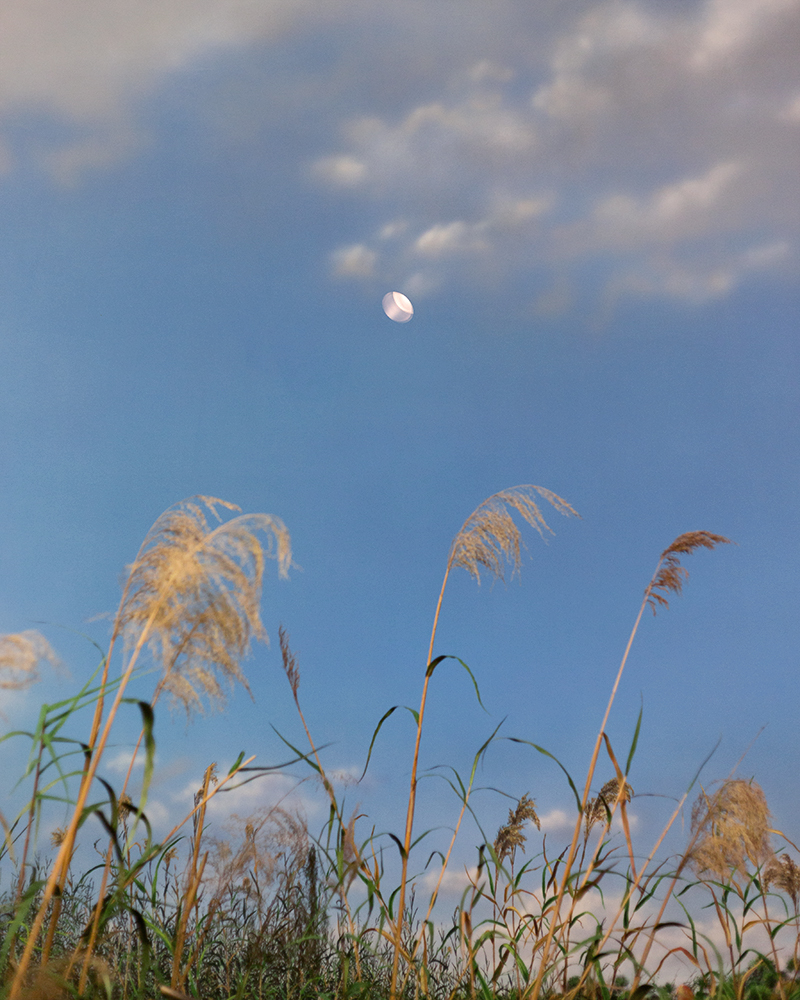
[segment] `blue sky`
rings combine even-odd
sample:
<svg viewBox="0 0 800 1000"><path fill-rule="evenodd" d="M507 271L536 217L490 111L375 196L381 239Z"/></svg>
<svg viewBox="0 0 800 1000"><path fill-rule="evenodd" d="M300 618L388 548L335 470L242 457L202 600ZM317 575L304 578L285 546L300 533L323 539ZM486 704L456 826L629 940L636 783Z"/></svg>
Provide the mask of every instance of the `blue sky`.
<svg viewBox="0 0 800 1000"><path fill-rule="evenodd" d="M798 393L798 200L800 3L795 0L710 0L706 2L434 3L172 0L137 3L10 0L0 18L0 513L0 633L41 628L72 675L6 698L9 726L32 720L40 702L68 693L96 666L96 651L62 625L106 642L123 572L151 524L169 504L203 493L284 519L298 566L286 583L270 568L262 615L272 641L245 664L255 701L236 690L225 712L190 723L159 708L157 734L162 781L153 789L153 813L163 824L177 817L211 759L228 766L243 748L265 766L286 757L271 726L300 741L276 638L283 622L299 658L303 707L332 769L360 772L376 720L393 704L417 705L433 614L451 540L471 511L490 494L525 482L552 489L580 511L580 522L544 512L556 535L545 546L531 531L520 582L481 585L456 573L446 594L436 651L460 656L476 674L489 715L483 713L461 668L443 664L433 684L422 762L469 769L473 754L493 729L547 746L581 783L617 666L658 554L685 530L712 530L738 543L688 558L685 595L641 628L608 730L624 757L642 703L644 725L631 780L636 791L678 797L719 738L705 781L726 776L765 725L738 772L763 784L779 828L798 834L796 783ZM571 797L558 768L508 741L490 751L478 782L533 797L552 837L563 837ZM413 742L409 715L387 722L365 782L347 793L383 829L401 830ZM669 798L634 801L642 850L648 849L672 807ZM457 809L435 781L421 794L420 829L451 822ZM403 290L417 309L410 324L392 324L381 312L382 295ZM490 833L504 821L509 800L488 792L475 801ZM292 787L282 778L249 788L240 810L265 804ZM310 787L299 790L312 829L324 816ZM23 746L2 744L8 774L20 773ZM115 734L123 758L137 735L132 719ZM472 861L479 834L466 830L459 862Z"/></svg>

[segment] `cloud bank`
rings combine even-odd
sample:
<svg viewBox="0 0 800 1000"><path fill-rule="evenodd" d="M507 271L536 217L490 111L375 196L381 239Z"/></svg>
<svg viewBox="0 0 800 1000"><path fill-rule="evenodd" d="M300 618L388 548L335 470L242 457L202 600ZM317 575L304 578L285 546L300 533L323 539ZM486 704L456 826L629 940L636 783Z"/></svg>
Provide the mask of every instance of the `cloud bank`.
<svg viewBox="0 0 800 1000"><path fill-rule="evenodd" d="M363 282L372 291L384 285L422 296L453 285L522 281L534 310L544 313L566 309L587 269L608 303L630 296L663 297L698 303L722 298L754 275L795 276L800 215L796 172L800 156L800 0L702 0L666 6L640 0L497 5L411 2L396 9L361 0L322 5L299 0L160 0L131 5L118 0L10 0L0 15L0 136L28 116L49 118L68 126L66 136L40 149L38 165L60 183L76 183L89 169L110 170L155 140L139 104L187 71L219 59L233 77L243 53L301 53L310 40L326 39L331 66L304 66L301 57L282 82L301 94L303 73L328 74L332 98L330 127L310 159L288 146L302 183L349 210L356 234L327 248L330 273L337 280ZM9 139L0 158L0 170L13 171L17 154ZM242 100L270 99L244 90Z"/></svg>

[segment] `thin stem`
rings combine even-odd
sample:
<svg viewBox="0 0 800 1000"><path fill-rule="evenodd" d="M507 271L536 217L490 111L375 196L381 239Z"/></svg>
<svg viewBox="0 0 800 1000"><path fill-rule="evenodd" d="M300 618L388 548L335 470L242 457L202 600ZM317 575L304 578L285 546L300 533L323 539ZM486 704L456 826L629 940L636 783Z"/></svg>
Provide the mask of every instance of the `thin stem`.
<svg viewBox="0 0 800 1000"><path fill-rule="evenodd" d="M544 978L563 899L577 851L584 815L607 722L627 660L653 585L663 561L663 555L647 588L619 668L599 731L591 760L581 803L581 808L576 823L568 855L543 948L537 976L529 994L527 990L523 996L530 996L532 1000L538 1000Z"/></svg>
<svg viewBox="0 0 800 1000"><path fill-rule="evenodd" d="M395 1000L397 993L397 983L402 936L408 872L408 863L412 839L417 787L417 773L423 721L431 672L430 667L433 657L433 650L440 612L452 562L452 549L448 562L436 608L428 652L426 673L422 691L417 723L417 729L411 774L409 798L406 822L397 915L395 924L394 949L390 994L390 1000Z"/></svg>

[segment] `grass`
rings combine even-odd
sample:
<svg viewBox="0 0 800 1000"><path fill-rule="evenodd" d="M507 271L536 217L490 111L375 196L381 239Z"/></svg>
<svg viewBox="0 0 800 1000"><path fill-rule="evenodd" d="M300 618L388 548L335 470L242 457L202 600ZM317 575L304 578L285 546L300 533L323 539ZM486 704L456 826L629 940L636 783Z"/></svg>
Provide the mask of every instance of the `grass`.
<svg viewBox="0 0 800 1000"><path fill-rule="evenodd" d="M42 708L34 732L6 734L31 740L28 806L4 828L0 857L15 873L0 902L2 1000L59 1000L71 998L254 1000L326 997L549 1000L706 1000L800 1000L800 875L794 843L772 828L768 804L756 782L730 777L695 794L689 843L679 857L658 858L665 837L699 782L698 772L659 837L646 853L633 845L628 810L635 794L629 780L642 718L623 762L607 737L606 724L644 611L664 611L689 576L681 560L700 549L713 549L729 540L702 530L681 535L662 553L648 583L599 727L582 789L565 773L576 803L571 842L523 858L530 833L539 823L535 801L523 795L494 836L486 834L454 915L445 921L436 906L462 823L468 814L482 827L471 801L476 768L498 731L476 750L469 775L449 772L458 810L450 843L438 856L438 880L427 898L418 898L420 835L415 826L420 747L431 677L445 657L434 655L437 626L450 574L462 568L476 578L520 571L523 526L549 533L541 504L564 516L578 516L566 501L541 487L522 486L491 496L467 518L450 547L422 679L405 822L400 833L377 838L367 816L347 813L302 712L299 667L284 628L278 632L284 668L309 749L302 750L284 736L297 764L309 768L329 798L329 819L314 835L301 817L277 804L243 820L225 839L212 835L206 809L214 796L255 776L243 754L226 775L209 763L189 814L163 840L153 838L146 800L154 771L156 709L164 694L188 712L224 700L227 686L247 683L241 664L253 641L267 636L260 618L261 587L268 558L284 576L291 565L291 541L282 521L267 515L221 517L239 508L205 496L176 505L156 520L129 570L109 642L95 672L73 698ZM138 803L127 795L131 770L118 791L103 775L101 765L120 712L138 712L145 759L143 788ZM0 637L0 687L19 688L35 682L40 663L56 658L43 636L28 632ZM69 804L69 820L53 837L54 860L43 861L37 833L43 805L58 797ZM101 824L97 864L82 874L73 871L77 832L89 822ZM149 703L126 695L133 676L141 673L145 650L160 668ZM716 917L723 949L698 930L698 904ZM683 960L688 982L663 983L663 971L674 956ZM68 732L84 708L92 712L86 738ZM614 775L592 794L599 766ZM368 759L391 708L372 733ZM397 868L386 862L387 846L400 855ZM122 661L116 676L109 671L114 656Z"/></svg>

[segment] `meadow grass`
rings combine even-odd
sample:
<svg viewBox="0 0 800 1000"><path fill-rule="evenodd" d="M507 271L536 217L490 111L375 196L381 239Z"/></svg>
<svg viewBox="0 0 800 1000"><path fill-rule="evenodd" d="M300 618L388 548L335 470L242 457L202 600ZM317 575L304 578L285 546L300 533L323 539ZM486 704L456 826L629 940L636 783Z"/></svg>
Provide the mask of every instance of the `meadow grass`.
<svg viewBox="0 0 800 1000"><path fill-rule="evenodd" d="M419 847L425 835L415 830L421 742L430 682L443 657L435 655L436 631L449 577L455 569L498 577L520 571L523 525L549 533L540 503L565 516L578 516L566 501L541 487L522 486L493 495L467 518L450 547L421 682L405 822L400 833L378 837L364 814L348 813L302 711L299 667L284 628L278 630L283 665L309 749L303 751L284 735L295 765L309 768L330 802L324 829L312 834L302 816L278 804L245 819L229 839L215 837L206 812L214 796L273 769L253 768L243 754L224 776L209 763L189 814L162 839L154 839L146 808L154 771L156 707L164 694L191 714L207 700L219 704L234 681L248 687L241 665L253 640L267 637L259 613L266 559L275 558L281 576L291 567L291 541L283 522L269 515L220 516L239 509L214 498L196 497L170 508L154 523L129 570L109 642L94 673L72 698L41 708L35 731L5 734L31 741L28 805L4 829L0 860L14 874L0 901L2 1000L65 1000L75 998L239 1000L346 998L665 1000L800 1000L800 871L793 842L772 828L768 804L758 784L732 776L698 792L692 811L690 840L679 857L658 858L665 837L698 783L699 770L648 853L634 848L628 811L635 796L629 777L639 737L641 713L625 761L619 760L605 729L644 610L662 611L687 580L683 557L729 541L705 530L683 534L663 551L647 586L601 721L582 790L564 770L576 804L572 840L522 860L532 828L540 826L535 800L523 795L495 835L485 835L454 914L444 920L437 905L463 820L468 815L484 830L471 802L476 771L497 730L477 749L468 775L450 771L456 811L450 843L435 853L439 867L434 889L420 899ZM128 793L133 762L119 791L104 775L101 767L114 723L123 709L139 714L146 766L138 803ZM56 657L41 634L25 632L0 637L0 687L22 688L35 682L40 664ZM69 820L51 839L56 858L44 861L37 835L43 807L54 797L69 804ZM100 823L99 862L81 875L73 870L78 830ZM158 681L148 703L126 695L133 677L141 674L145 651L158 666ZM721 946L698 926L697 894L717 920ZM68 731L84 708L93 718L85 739ZM678 955L688 973L678 986L663 980ZM599 765L613 775L592 795ZM390 708L376 726L367 753L368 762ZM399 856L398 866L386 865L387 847ZM118 674L109 671L114 654L122 661Z"/></svg>

